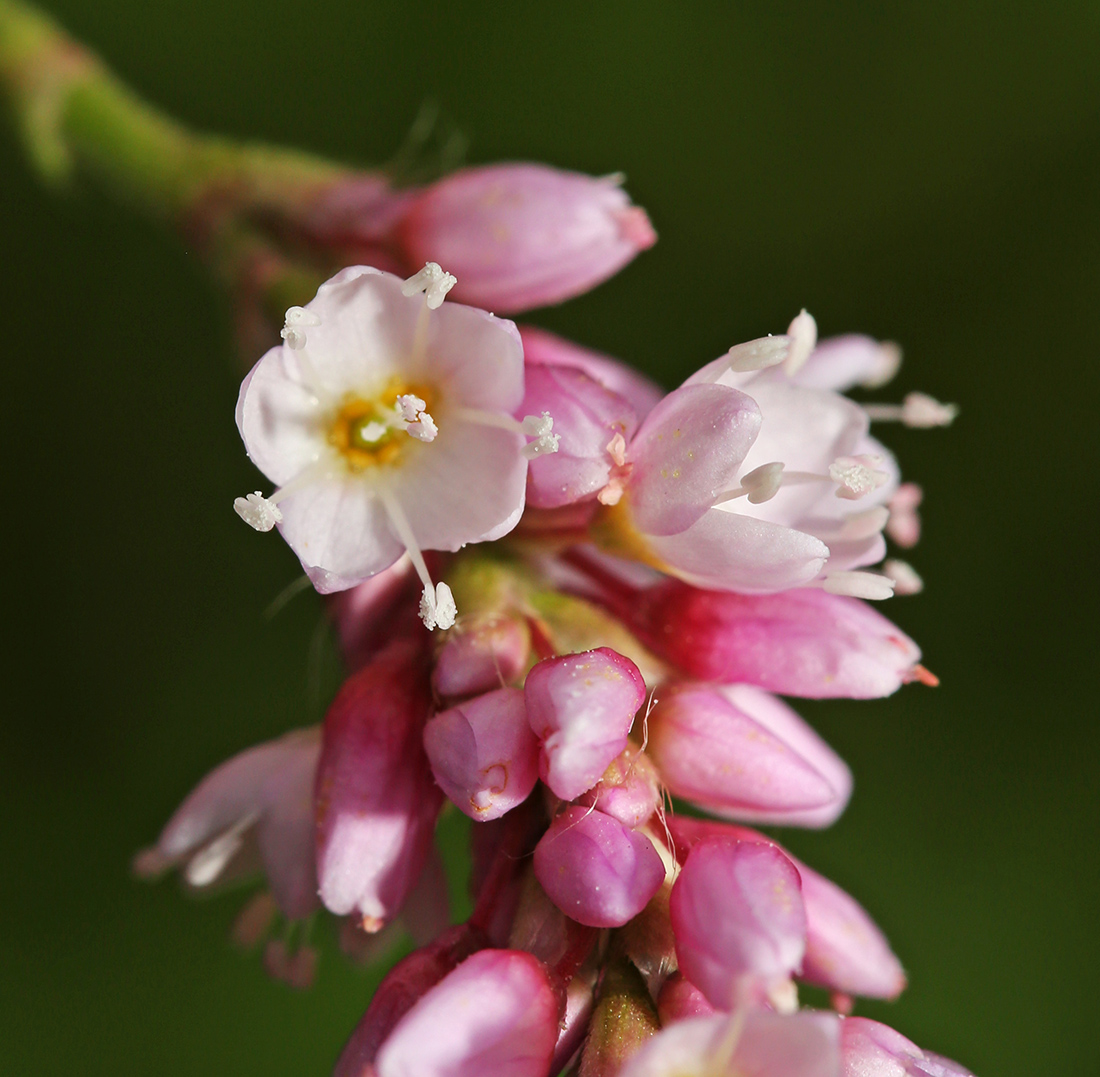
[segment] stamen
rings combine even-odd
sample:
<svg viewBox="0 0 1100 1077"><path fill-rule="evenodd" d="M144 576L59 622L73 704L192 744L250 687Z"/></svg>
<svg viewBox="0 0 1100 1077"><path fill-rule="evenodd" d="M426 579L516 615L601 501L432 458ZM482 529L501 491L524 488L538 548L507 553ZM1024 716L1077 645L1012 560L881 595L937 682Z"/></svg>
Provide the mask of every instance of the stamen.
<svg viewBox="0 0 1100 1077"><path fill-rule="evenodd" d="M403 283L402 291L405 296L411 296L423 291L426 296L426 304L429 309L437 309L442 303L446 295L457 282L457 278L443 270L440 265L434 262L427 262L423 268Z"/></svg>
<svg viewBox="0 0 1100 1077"><path fill-rule="evenodd" d="M391 491L384 486L379 486L377 491L397 536L405 546L409 557L424 586L419 609L420 618L429 630L437 628L446 629L452 627L457 616L457 608L450 588L446 583L433 584L422 554L403 509Z"/></svg>
<svg viewBox="0 0 1100 1077"><path fill-rule="evenodd" d="M284 326L280 335L287 345L293 350L299 350L305 347L306 343L305 327L313 327L322 324L319 316L313 312L299 306L292 306L286 311Z"/></svg>
<svg viewBox="0 0 1100 1077"><path fill-rule="evenodd" d="M769 336L733 346L728 350L729 370L740 373L746 373L766 369L784 362L788 356L792 340L788 335Z"/></svg>
<svg viewBox="0 0 1100 1077"><path fill-rule="evenodd" d="M274 502L263 497L260 490L243 497L239 497L234 500L234 508L238 515L248 524L259 532L267 532L273 529L276 524L282 521L283 515Z"/></svg>
<svg viewBox="0 0 1100 1077"><path fill-rule="evenodd" d="M438 427L429 412L423 411L416 422L410 423L406 428L406 432L415 439L427 443L434 441L438 434Z"/></svg>
<svg viewBox="0 0 1100 1077"><path fill-rule="evenodd" d="M918 664L910 669L904 679L905 683L910 683L917 682L929 687L938 687L940 683L939 677L922 665Z"/></svg>
<svg viewBox="0 0 1100 1077"><path fill-rule="evenodd" d="M720 494L713 504L717 506L744 496L753 504L760 504L773 498L785 481L784 466L781 462L772 462L753 469L742 477L739 487Z"/></svg>
<svg viewBox="0 0 1100 1077"><path fill-rule="evenodd" d="M553 420L547 411L540 416L527 415L521 422L508 415L471 408L457 408L453 413L456 418L465 421L507 430L537 439L520 450L528 460L541 455L558 451L560 436L552 433Z"/></svg>
<svg viewBox="0 0 1100 1077"><path fill-rule="evenodd" d="M826 575L819 585L828 593L871 600L884 600L893 596L894 582L886 576L877 573L860 571L836 571Z"/></svg>
<svg viewBox="0 0 1100 1077"><path fill-rule="evenodd" d="M921 529L921 520L918 510L923 498L923 492L920 486L909 481L898 487L888 504L890 515L885 531L893 541L903 548L912 548L919 541Z"/></svg>
<svg viewBox="0 0 1100 1077"><path fill-rule="evenodd" d="M426 402L413 394L403 394L396 398L395 405L403 420L411 423L417 421L419 415L426 410Z"/></svg>
<svg viewBox="0 0 1100 1077"><path fill-rule="evenodd" d="M222 834L203 848L191 858L184 870L185 879L192 887L201 888L214 882L243 845L243 834L258 818L258 812L253 811L241 818Z"/></svg>
<svg viewBox="0 0 1100 1077"><path fill-rule="evenodd" d="M912 391L904 397L901 405L879 404L867 404L863 405L865 411L872 421L899 421L911 428L925 429L950 425L957 416L959 408L953 404L943 404L927 394Z"/></svg>
<svg viewBox="0 0 1100 1077"><path fill-rule="evenodd" d="M835 496L849 500L858 500L885 484L889 478L888 473L875 467L882 462L882 457L873 455L863 455L838 457L829 467L829 478L839 485Z"/></svg>
<svg viewBox="0 0 1100 1077"><path fill-rule="evenodd" d="M924 587L923 581L916 571L907 562L897 559L888 559L883 564L883 571L894 583L894 593L900 596L911 595L920 593Z"/></svg>
<svg viewBox="0 0 1100 1077"><path fill-rule="evenodd" d="M804 308L789 325L787 334L790 339L790 348L785 365L785 373L792 378L804 365L816 346L817 340L817 330L816 321Z"/></svg>
<svg viewBox="0 0 1100 1077"><path fill-rule="evenodd" d="M614 463L617 467L624 467L626 463L625 451L626 449L626 444L624 436L620 433L616 433L605 448Z"/></svg>
<svg viewBox="0 0 1100 1077"><path fill-rule="evenodd" d="M622 480L616 477L610 479L608 483L597 493L597 499L602 505L612 506L618 504L622 497L624 492L624 486Z"/></svg>

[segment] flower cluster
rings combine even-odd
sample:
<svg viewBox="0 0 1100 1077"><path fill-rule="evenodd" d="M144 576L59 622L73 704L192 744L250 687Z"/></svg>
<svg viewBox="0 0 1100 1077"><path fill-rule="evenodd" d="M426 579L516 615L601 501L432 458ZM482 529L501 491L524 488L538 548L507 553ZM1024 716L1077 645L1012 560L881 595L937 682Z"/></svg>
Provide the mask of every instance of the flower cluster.
<svg viewBox="0 0 1100 1077"><path fill-rule="evenodd" d="M265 950L269 971L292 984L309 982L316 955L296 926L321 908L337 920L344 949L362 959L404 930L419 946L389 972L339 1057L337 1077L579 1074L583 1077L961 1075L969 1072L872 1021L850 1016L855 996L892 999L905 987L904 969L868 913L842 889L745 824L826 827L841 815L853 790L849 767L781 697L873 699L912 681L935 684L914 642L865 602L920 588L912 568L886 556L886 535L903 548L918 540L920 489L901 481L893 455L868 432L873 419L924 427L949 423L954 410L918 393L895 405L859 405L842 393L887 382L899 364L898 348L857 335L821 341L805 310L780 334L737 345L668 394L613 359L445 296L511 312L585 290L653 240L646 218L613 183L521 166L467 172L382 206L366 187L325 208L318 225L379 253L396 235L424 266L408 277L365 266L346 268L286 315L281 344L263 356L242 384L236 419L249 455L273 487L236 500L237 514L259 531L278 529L327 603L349 675L322 723L237 755L201 782L136 866L147 875L178 865L192 888L262 871L269 886L242 913L238 935L258 942L280 914L292 930ZM433 838L442 811L470 817L473 915L450 926ZM800 1008L799 983L827 989L832 1010Z"/></svg>

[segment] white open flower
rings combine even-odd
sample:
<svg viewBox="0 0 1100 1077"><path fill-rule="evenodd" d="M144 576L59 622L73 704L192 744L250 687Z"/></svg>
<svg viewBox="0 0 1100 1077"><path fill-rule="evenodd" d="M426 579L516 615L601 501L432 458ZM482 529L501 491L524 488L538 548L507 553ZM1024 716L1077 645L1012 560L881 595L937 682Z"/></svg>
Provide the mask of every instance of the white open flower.
<svg viewBox="0 0 1100 1077"><path fill-rule="evenodd" d="M497 539L513 528L523 512L527 463L525 429L511 416L524 397L523 350L514 324L475 308L443 302L439 284L409 281L366 267L351 267L322 285L309 305L290 309L285 344L268 351L243 381L237 408L237 424L251 459L278 488L270 495L239 499L238 513L259 530L276 524L319 592L345 590L391 565L407 551L425 582L426 619L444 628L454 621L453 603L430 581L420 550L456 551L468 543Z"/></svg>

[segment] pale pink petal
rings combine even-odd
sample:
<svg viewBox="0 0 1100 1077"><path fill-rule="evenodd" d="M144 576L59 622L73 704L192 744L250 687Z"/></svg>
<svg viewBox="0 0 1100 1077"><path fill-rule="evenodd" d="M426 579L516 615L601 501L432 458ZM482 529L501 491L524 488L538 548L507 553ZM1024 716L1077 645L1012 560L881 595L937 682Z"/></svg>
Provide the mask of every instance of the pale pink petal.
<svg viewBox="0 0 1100 1077"><path fill-rule="evenodd" d="M595 809L573 806L557 817L536 848L534 856L535 875L551 900L572 919L592 927L615 927L624 924L638 914L655 894L666 876L663 861L645 834L627 829L623 824Z"/></svg>
<svg viewBox="0 0 1100 1077"><path fill-rule="evenodd" d="M483 950L473 955L435 985L403 1016L379 1050L376 1065L379 1077L545 1077L558 1033L559 1003L543 965L531 955L517 951Z"/></svg>
<svg viewBox="0 0 1100 1077"><path fill-rule="evenodd" d="M633 468L629 483L629 497L635 525L648 536L664 536L683 532L707 512L719 494L734 486L737 473L761 427L759 411L752 399L733 389L712 385L692 385L672 392L652 410L630 444L628 456Z"/></svg>
<svg viewBox="0 0 1100 1077"><path fill-rule="evenodd" d="M884 1024L863 1018L850 1017L842 1020L841 1035L843 1062L843 1077L974 1077L971 1071L947 1058L922 1050L914 1043Z"/></svg>
<svg viewBox="0 0 1100 1077"><path fill-rule="evenodd" d="M881 342L861 334L849 334L821 340L792 380L803 386L842 392L857 386L876 387L891 379L900 364L900 351L895 344Z"/></svg>
<svg viewBox="0 0 1100 1077"><path fill-rule="evenodd" d="M818 576L825 564L829 550L820 540L803 532L716 507L707 512L684 532L666 537L646 536L648 545L674 575L696 586L718 590L732 590L747 593L766 593L805 585Z"/></svg>
<svg viewBox="0 0 1100 1077"><path fill-rule="evenodd" d="M546 660L536 665L527 676L524 690L529 724L542 743L539 764L540 776L558 796L570 801L596 784L612 761L624 750L635 715L645 699L646 690L643 678L635 663L607 647Z"/></svg>
<svg viewBox="0 0 1100 1077"><path fill-rule="evenodd" d="M538 743L527 720L523 692L513 688L502 688L471 699L435 715L424 728L424 744L436 781L454 804L472 819L483 821L498 818L527 798L538 779Z"/></svg>
<svg viewBox="0 0 1100 1077"><path fill-rule="evenodd" d="M806 919L799 873L789 859L774 846L712 838L693 847L671 891L670 912L680 969L717 1009L732 1009L739 1003L765 998L768 990L788 980L800 967L806 944Z"/></svg>

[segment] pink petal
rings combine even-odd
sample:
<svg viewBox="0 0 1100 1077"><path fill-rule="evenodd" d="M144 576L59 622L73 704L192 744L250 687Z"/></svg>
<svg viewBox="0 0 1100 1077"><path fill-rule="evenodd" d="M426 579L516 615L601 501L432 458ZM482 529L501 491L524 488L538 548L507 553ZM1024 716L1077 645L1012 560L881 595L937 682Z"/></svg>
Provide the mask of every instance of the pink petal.
<svg viewBox="0 0 1100 1077"><path fill-rule="evenodd" d="M433 987L403 1016L377 1054L377 1077L535 1077L546 1075L558 1033L559 1003L543 965L531 955L517 951L483 950L470 957Z"/></svg>
<svg viewBox="0 0 1100 1077"><path fill-rule="evenodd" d="M723 689L691 684L663 690L650 716L648 753L655 760L667 789L715 813L732 818L786 825L822 826L836 818L846 803L852 781L845 765L782 702L746 685Z"/></svg>
<svg viewBox="0 0 1100 1077"><path fill-rule="evenodd" d="M570 801L593 786L611 763L624 749L636 713L646 698L644 679L634 662L606 647L590 651L545 660L534 667L527 676L524 689L529 723L542 744L539 766L541 777L559 797Z"/></svg>
<svg viewBox="0 0 1100 1077"><path fill-rule="evenodd" d="M713 385L697 385L680 388L667 396L650 413L631 443L628 455L633 467L628 488L633 519L639 530L652 537L682 533L708 511L718 495L734 486L737 473L760 428L760 413L752 399L734 389Z"/></svg>
<svg viewBox="0 0 1100 1077"><path fill-rule="evenodd" d="M538 743L527 720L523 692L513 688L501 688L436 714L424 729L424 744L436 781L454 804L473 819L483 821L497 818L527 798L538 779Z"/></svg>
<svg viewBox="0 0 1100 1077"><path fill-rule="evenodd" d="M549 897L567 915L582 924L594 927L620 927L638 914L655 894L665 877L664 864L649 839L639 832L629 830L618 821L594 809L574 805L555 819L535 850L534 867L536 876Z"/></svg>
<svg viewBox="0 0 1100 1077"><path fill-rule="evenodd" d="M671 891L670 912L680 969L716 1009L733 1009L739 1002L765 996L768 989L787 980L800 967L806 944L806 922L799 873L789 859L774 846L713 838L693 847Z"/></svg>
<svg viewBox="0 0 1100 1077"><path fill-rule="evenodd" d="M857 334L847 334L820 341L806 362L795 375L794 380L804 386L842 392L857 386L877 387L892 377L900 361L900 353L896 345L881 343L868 336Z"/></svg>
<svg viewBox="0 0 1100 1077"><path fill-rule="evenodd" d="M642 826L653 814L661 803L660 775L645 753L629 743L626 748L608 767L600 781L580 797L581 804L592 806L617 819L630 829Z"/></svg>
<svg viewBox="0 0 1100 1077"><path fill-rule="evenodd" d="M844 1077L973 1077L972 1072L949 1059L922 1050L906 1038L884 1024L863 1018L850 1017L842 1020L841 1035Z"/></svg>
<svg viewBox="0 0 1100 1077"><path fill-rule="evenodd" d="M513 681L521 674L527 663L530 649L529 632L525 623L516 617L498 616L461 624L459 630L450 633L437 657L432 676L433 687L441 696L456 697L485 692Z"/></svg>
<svg viewBox="0 0 1100 1077"><path fill-rule="evenodd" d="M419 641L394 643L346 682L327 713L315 795L317 819L317 871L323 903L340 916L354 911L379 924L396 915L424 865L442 796L434 781L421 745L423 724L428 710L427 672Z"/></svg>

